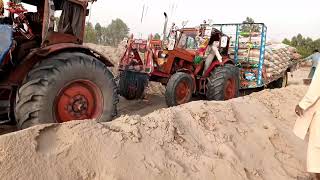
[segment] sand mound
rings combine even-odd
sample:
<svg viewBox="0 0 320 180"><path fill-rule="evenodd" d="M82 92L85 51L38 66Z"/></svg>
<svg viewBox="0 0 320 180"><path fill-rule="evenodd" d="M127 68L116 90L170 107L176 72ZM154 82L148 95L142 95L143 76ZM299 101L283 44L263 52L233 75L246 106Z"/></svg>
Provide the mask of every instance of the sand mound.
<svg viewBox="0 0 320 180"><path fill-rule="evenodd" d="M99 45L90 43L86 43L85 46L87 46L93 49L94 49L102 54L106 57L114 64L114 68L110 68L115 76L118 72L117 71L118 64L121 58L121 57L125 51L125 49L123 45L119 45L119 47L114 47Z"/></svg>
<svg viewBox="0 0 320 180"><path fill-rule="evenodd" d="M295 118L293 108L306 90L304 86L291 86L284 89L263 91L249 96L225 102L194 102L178 107L158 110L144 117L136 116L123 116L110 123L82 122L74 122L61 125L45 125L6 135L0 137L0 179L112 179L201 179L268 179L273 180L309 178L305 171L305 157L306 143L293 136L292 129Z"/></svg>

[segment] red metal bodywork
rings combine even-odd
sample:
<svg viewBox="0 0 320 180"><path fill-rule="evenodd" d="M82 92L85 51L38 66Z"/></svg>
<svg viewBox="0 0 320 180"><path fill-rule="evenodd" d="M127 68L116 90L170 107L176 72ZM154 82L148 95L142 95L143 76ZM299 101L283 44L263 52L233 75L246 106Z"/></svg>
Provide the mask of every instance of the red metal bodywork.
<svg viewBox="0 0 320 180"><path fill-rule="evenodd" d="M30 52L22 59L15 59L18 63L10 69L5 78L3 78L1 84L9 85L20 86L22 81L26 76L28 72L32 69L35 64L51 55L59 53L68 51L81 52L89 55L95 57L109 67L113 65L107 58L100 53L90 48L86 47L82 45L83 41L85 26L85 16L87 9L88 4L88 0L69 0L68 1L76 4L81 7L81 12L83 19L80 19L82 23L77 26L80 28L80 34L81 35L77 36L70 34L58 32L54 32L53 29L48 28L50 23L52 23L52 17L49 15L53 13L53 9L49 5L49 0L22 0L22 2L36 6L37 6L38 12L43 15L42 22L42 35L41 33L42 40L41 44L37 47L30 47ZM63 2L67 1L67 0L52 0L55 4L55 10L61 9ZM6 58L3 62L2 66L6 65L11 59L11 54L9 53ZM15 46L13 46L11 51L15 50ZM20 7L18 4L15 6ZM13 2L13 8L15 5Z"/></svg>
<svg viewBox="0 0 320 180"><path fill-rule="evenodd" d="M36 0L32 1L26 0L22 0L22 2L26 2L25 3L34 5L41 8L44 11L43 16L42 35L42 39L43 45L46 45L47 41L50 41L55 40L55 44L60 42L54 39L58 36L55 36L51 37L50 33L54 30L49 28L49 22L53 23L52 22L50 15L51 14L52 14L51 10L49 6L49 0ZM84 18L81 20L81 24L79 24L80 31L80 35L77 37L64 37L64 39L58 38L63 42L67 42L81 44L83 41L85 30L85 24L87 8L89 0L68 0L68 1L76 4L81 6L82 7L81 12ZM55 10L61 10L62 4L67 0L53 0L55 4L56 2ZM44 1L44 4L41 4L41 1ZM49 45L51 44L53 43L49 43ZM76 39L77 41L74 40Z"/></svg>
<svg viewBox="0 0 320 180"><path fill-rule="evenodd" d="M29 31L36 30L32 35L34 34L34 37L28 38L24 33L14 33L13 43L10 51L0 65L0 71L1 75L0 82L0 99L9 102L9 107L5 107L8 112L0 111L1 115L6 113L9 115L9 119L14 119L14 109L16 94L17 91L22 84L27 75L37 63L53 55L64 52L78 52L86 54L96 58L109 67L114 65L102 54L92 49L82 45L84 37L85 27L85 21L87 13L88 0L22 0L24 3L36 6L37 10L36 15L41 18L41 23L35 27L29 27ZM79 23L77 23L78 33L71 33L55 32L52 26L54 24L53 15L55 10L61 10L62 4L67 1L76 4L71 6L76 6L79 13ZM10 11L8 18L14 19L13 13L24 13L27 11L20 12L19 6ZM89 110L90 118L94 117L98 114L102 113ZM21 51L26 52L20 57L16 57ZM28 25L28 21L24 17L22 22ZM72 86L71 91L75 87L79 89L83 88L80 86ZM61 112L63 121L68 120ZM54 2L54 9L51 5L50 2ZM86 94L87 90L83 90L84 94ZM88 103L91 104L90 97ZM25 39L21 40L23 35ZM12 7L15 5L13 2ZM94 92L90 94L96 94Z"/></svg>
<svg viewBox="0 0 320 180"><path fill-rule="evenodd" d="M42 48L36 49L34 50L30 53L24 58L20 65L13 69L10 74L6 80L6 84L20 85L23 80L27 74L33 67L36 63L50 56L51 55L63 52L82 52L91 56L95 57L105 64L108 67L112 67L114 66L107 57L106 57L100 53L92 49L85 46L76 44L68 43L63 43L59 44L56 44Z"/></svg>
<svg viewBox="0 0 320 180"><path fill-rule="evenodd" d="M51 56L64 52L69 52L82 53L96 58L109 67L113 65L107 58L100 53L92 49L82 45L84 37L85 27L85 21L87 13L88 0L44 0L43 5L39 0L37 4L38 11L43 11L41 42L40 47L34 47L24 59L20 60L20 63L12 69L8 77L5 81L9 84L19 87L29 72L31 71L35 64ZM93 119L98 118L103 114L103 100L102 93L95 83L92 82L85 79L76 79L68 84L67 84L62 88L58 94L53 94L55 97L54 107L55 115L57 122L65 122L73 120ZM55 10L59 10L59 8L63 9L61 15L59 24L55 32L54 22L53 18ZM52 1L55 8L52 7ZM74 20L77 23L70 22Z"/></svg>
<svg viewBox="0 0 320 180"><path fill-rule="evenodd" d="M56 44L65 43L81 44L82 42L82 40L74 36L67 34L60 33L56 32L50 32L46 40L43 44L43 46L48 46Z"/></svg>

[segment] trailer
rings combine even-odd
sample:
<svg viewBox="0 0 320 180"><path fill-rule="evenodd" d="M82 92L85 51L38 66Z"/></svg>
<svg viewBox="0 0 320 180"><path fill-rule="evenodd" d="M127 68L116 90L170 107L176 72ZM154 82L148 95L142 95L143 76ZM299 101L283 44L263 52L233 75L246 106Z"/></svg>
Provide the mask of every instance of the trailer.
<svg viewBox="0 0 320 180"><path fill-rule="evenodd" d="M282 52L288 50L286 46L284 45L283 49L279 48L284 55L274 58L269 55L273 53L272 46L268 45L266 40L267 34L267 26L263 23L235 23L231 24L213 24L212 27L219 29L222 33L226 34L230 37L229 58L233 60L236 65L240 70L240 90L253 89L262 87L279 88L287 86L288 78L288 72L294 71L297 65L291 56L288 56ZM271 64L274 68L270 68Z"/></svg>

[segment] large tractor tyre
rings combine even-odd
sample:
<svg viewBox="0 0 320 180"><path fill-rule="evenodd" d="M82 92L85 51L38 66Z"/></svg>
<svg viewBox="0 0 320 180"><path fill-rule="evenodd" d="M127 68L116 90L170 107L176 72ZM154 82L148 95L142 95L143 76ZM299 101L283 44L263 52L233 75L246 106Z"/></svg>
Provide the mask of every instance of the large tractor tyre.
<svg viewBox="0 0 320 180"><path fill-rule="evenodd" d="M147 87L148 79L148 75L141 73L134 72L130 71L123 71L120 73L119 88L119 93L120 95L128 100L140 99L143 96L146 85Z"/></svg>
<svg viewBox="0 0 320 180"><path fill-rule="evenodd" d="M223 66L230 69L230 71L228 71L233 73L232 77L233 76L237 79L236 82L236 93L235 97L239 97L240 95L240 78L241 80L240 75L240 69L234 65L232 64L226 64Z"/></svg>
<svg viewBox="0 0 320 180"><path fill-rule="evenodd" d="M193 92L194 89L193 80L190 74L179 72L171 76L166 87L165 97L166 101L166 104L170 107L179 105L190 102Z"/></svg>
<svg viewBox="0 0 320 180"><path fill-rule="evenodd" d="M15 112L17 124L22 129L30 127L38 124L55 123L61 123L75 120L96 119L98 122L111 121L113 117L117 115L117 111L116 106L119 100L117 94L117 90L112 73L107 68L104 64L95 58L81 53L68 52L55 55L44 60L39 63L29 72L17 94Z"/></svg>
<svg viewBox="0 0 320 180"><path fill-rule="evenodd" d="M288 73L286 73L288 72L284 73L282 77L281 77L277 80L271 83L270 87L273 88L282 88L287 86L288 84Z"/></svg>
<svg viewBox="0 0 320 180"><path fill-rule="evenodd" d="M212 72L208 78L206 96L207 100L223 101L238 97L239 95L239 69L233 65L231 64L226 64L226 65L222 67L218 67Z"/></svg>

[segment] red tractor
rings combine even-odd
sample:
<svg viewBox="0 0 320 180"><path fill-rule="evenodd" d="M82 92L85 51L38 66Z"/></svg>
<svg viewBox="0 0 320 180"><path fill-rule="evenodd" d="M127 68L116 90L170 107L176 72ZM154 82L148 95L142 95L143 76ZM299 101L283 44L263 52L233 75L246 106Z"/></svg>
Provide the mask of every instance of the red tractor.
<svg viewBox="0 0 320 180"><path fill-rule="evenodd" d="M95 119L98 121L110 121L116 114L116 106L118 102L117 90L112 73L106 68L114 65L108 59L98 52L82 45L84 36L85 20L88 13L87 7L90 0L22 0L22 2L36 7L38 12L28 12L20 3L8 2L8 8L9 16L1 18L0 31L0 71L1 75L0 84L0 114L4 120L0 123L16 122L18 127L25 128L38 124L49 123L60 123L74 120ZM60 18L56 18L54 14L61 14Z"/></svg>
<svg viewBox="0 0 320 180"><path fill-rule="evenodd" d="M234 98L239 95L239 69L235 66L233 61L228 58L228 51L230 38L218 30L205 23L198 28L183 28L179 29L171 28L170 33L167 38L164 31L164 40L152 40L152 36L149 40L134 39L133 36L128 40L127 48L119 64L120 78L119 87L120 95L128 99L132 99L141 98L144 90L149 80L159 82L166 86L165 98L168 106L174 106L186 103L190 101L193 95L205 96L207 100L226 100ZM213 55L211 53L214 42L218 44L216 48L218 52ZM165 30L167 22L166 17ZM206 61L208 65L205 67Z"/></svg>

